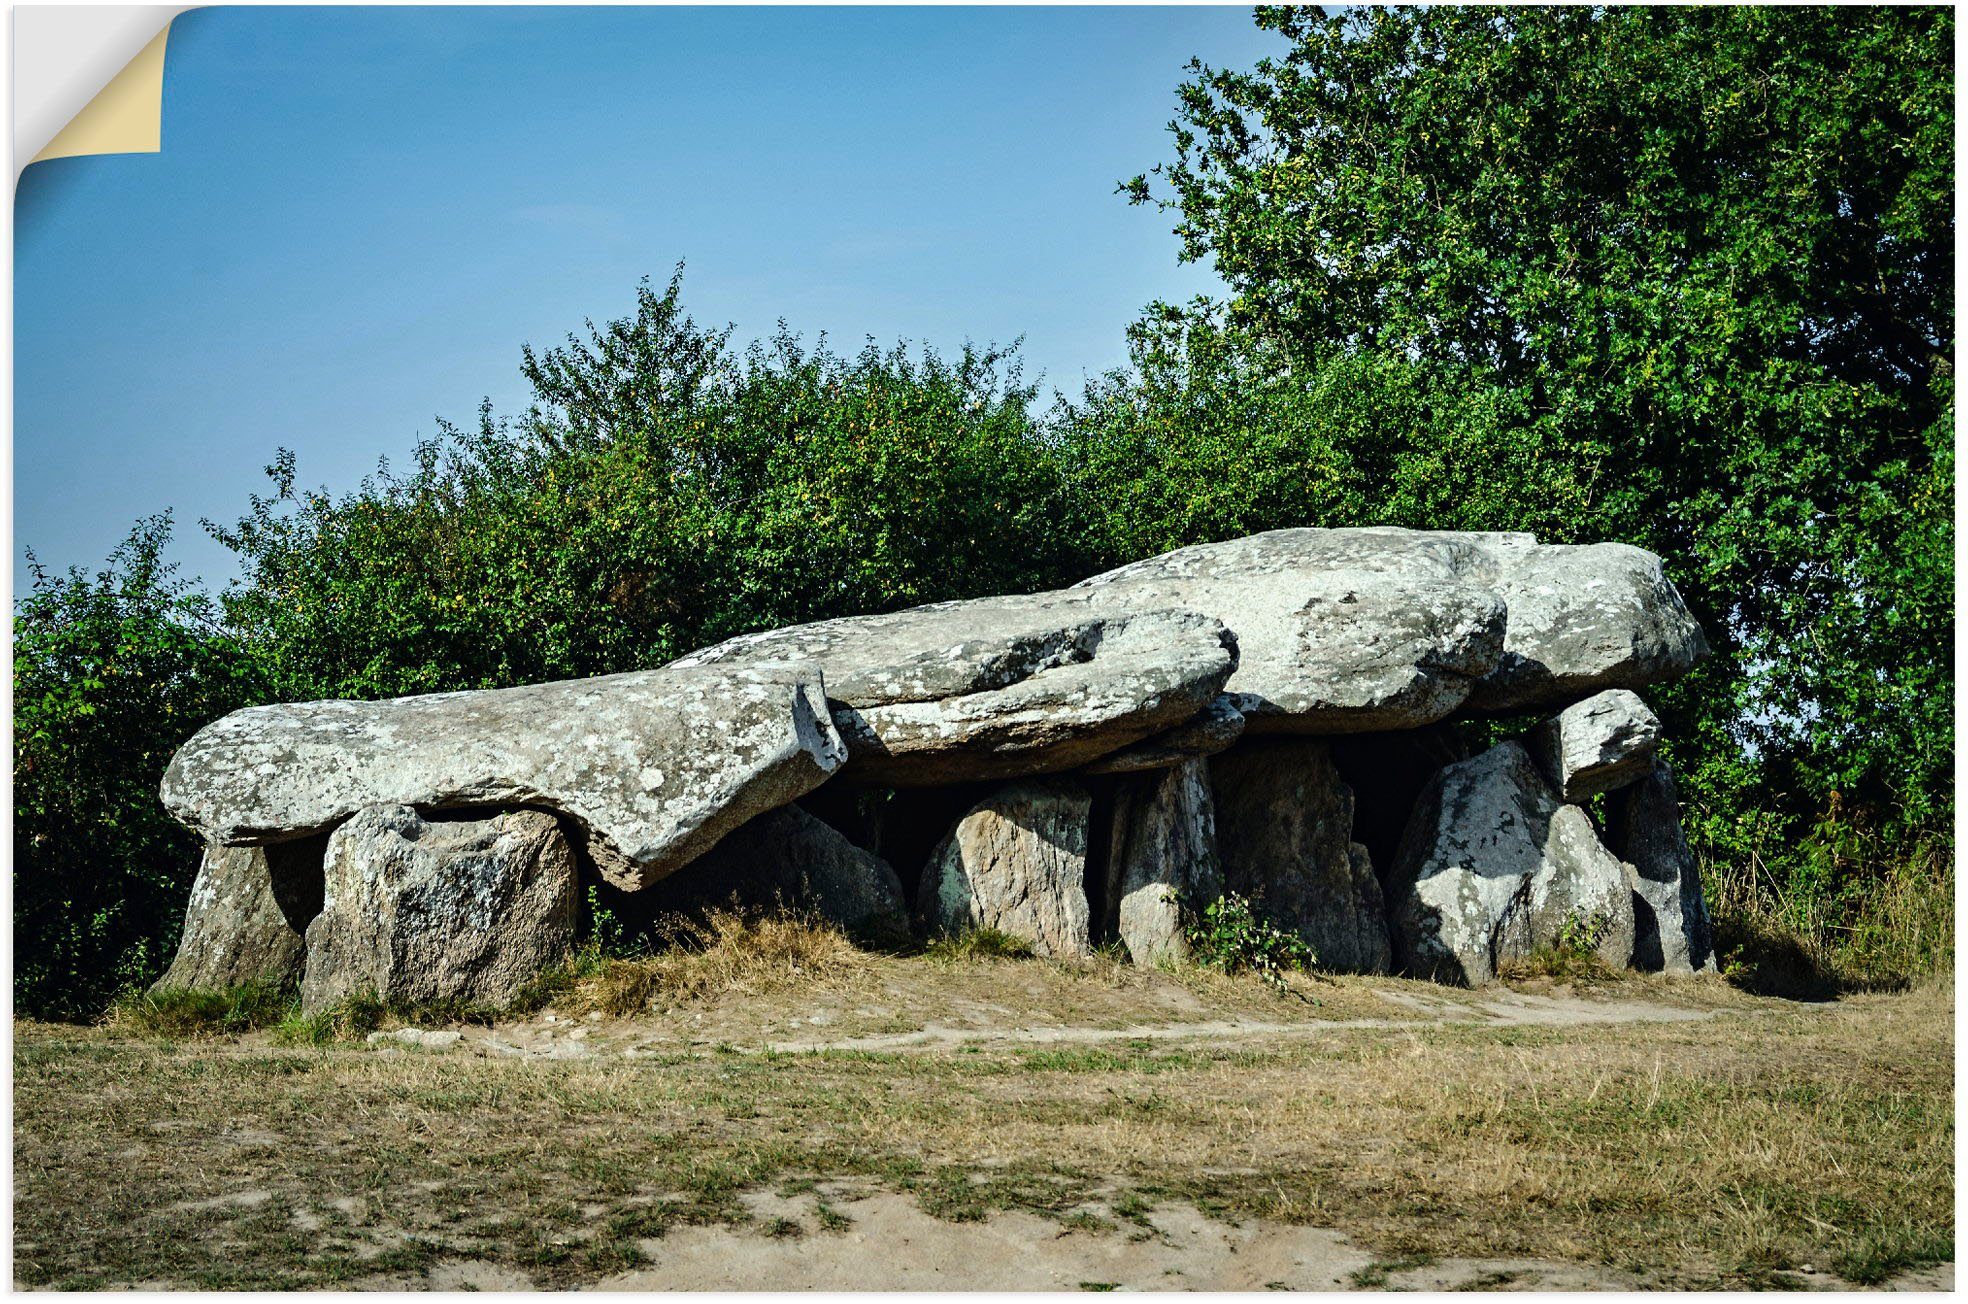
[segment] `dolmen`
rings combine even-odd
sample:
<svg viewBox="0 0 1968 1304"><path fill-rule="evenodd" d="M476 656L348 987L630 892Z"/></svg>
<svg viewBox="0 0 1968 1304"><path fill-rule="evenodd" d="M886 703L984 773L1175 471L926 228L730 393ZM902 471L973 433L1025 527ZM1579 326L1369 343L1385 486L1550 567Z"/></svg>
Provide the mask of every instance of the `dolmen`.
<svg viewBox="0 0 1968 1304"><path fill-rule="evenodd" d="M1321 968L1481 985L1546 948L1587 949L1609 965L1688 975L1715 967L1704 904L1657 718L1637 692L1675 680L1708 653L1704 637L1654 555L1624 544L1546 545L1529 535L1372 529L1289 529L1177 550L1050 592L953 602L747 634L647 671L505 689L246 708L206 726L175 755L161 785L165 806L206 840L177 958L160 987L295 982L313 1009L360 993L386 1000L504 1003L573 948L584 893L655 910L726 902L799 906L874 940L994 928L1058 958L1117 942L1136 964L1182 964L1199 911L1231 892L1307 942ZM1472 754L1456 721L1483 721L1495 744Z"/></svg>

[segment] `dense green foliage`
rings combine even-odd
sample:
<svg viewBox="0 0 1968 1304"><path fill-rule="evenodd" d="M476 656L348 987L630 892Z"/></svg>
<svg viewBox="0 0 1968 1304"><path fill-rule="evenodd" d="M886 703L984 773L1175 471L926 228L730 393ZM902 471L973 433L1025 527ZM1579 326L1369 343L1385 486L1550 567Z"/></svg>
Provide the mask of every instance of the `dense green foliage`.
<svg viewBox="0 0 1968 1304"><path fill-rule="evenodd" d="M1110 490L1137 489L1148 504L1108 536L1113 552L1135 552L1258 525L1306 522L1533 529L1548 540L1622 539L1660 552L1719 654L1665 701L1697 833L1716 862L1766 879L1807 912L1864 891L1886 866L1832 852L1885 829L1893 846L1943 836L1952 816L1953 16L1946 9L1477 9L1259 10L1288 49L1247 72L1192 66L1174 131L1175 160L1123 188L1176 214L1185 258L1211 260L1231 289L1226 301L1156 306L1134 332L1143 380L1119 380L1087 404ZM1251 492L1195 481L1212 468Z"/></svg>
<svg viewBox="0 0 1968 1304"><path fill-rule="evenodd" d="M635 313L524 361L539 402L521 418L501 422L485 409L475 430L448 428L423 446L407 475L384 469L342 498L297 490L291 455L270 468L277 490L219 536L242 557L247 583L225 597L230 625L270 657L289 694L368 696L506 684L648 667L743 631L1031 585L1071 573L1071 534L1056 528L1064 489L1026 414L1032 394L999 368L1004 355L967 349L954 361L871 349L849 360L781 333L770 346L735 355L725 333L702 330L680 311L674 278L664 293L641 287Z"/></svg>
<svg viewBox="0 0 1968 1304"><path fill-rule="evenodd" d="M1184 257L1213 261L1230 289L1225 300L1153 305L1131 331L1134 365L1040 411L1008 351L831 353L786 333L745 351L683 314L679 282L638 291L633 312L522 358L535 403L524 413L451 427L342 496L303 489L291 454L269 467L274 490L215 533L244 569L216 608L158 566L164 521L146 522L101 577L41 575L16 612L17 1001L39 1013L87 1012L167 959L197 851L153 795L166 757L197 726L243 701L478 687L640 668L750 629L952 598L1047 587L1175 546L1299 524L1531 530L1549 541L1623 540L1660 552L1718 654L1661 698L1694 836L1735 933L1768 950L1794 930L1851 974L1884 981L1952 956L1952 16L1938 9L1436 9L1259 11L1282 50L1248 72L1194 68L1181 93L1173 160L1123 189L1176 215Z"/></svg>
<svg viewBox="0 0 1968 1304"><path fill-rule="evenodd" d="M14 626L14 994L20 1008L42 1014L94 1016L123 985L154 978L171 956L199 852L199 840L167 815L157 797L158 784L172 752L190 733L219 715L266 695L253 659L217 627L215 604L172 575L158 555L171 530L168 516L142 521L98 575L50 573L30 559L31 590L19 603Z"/></svg>

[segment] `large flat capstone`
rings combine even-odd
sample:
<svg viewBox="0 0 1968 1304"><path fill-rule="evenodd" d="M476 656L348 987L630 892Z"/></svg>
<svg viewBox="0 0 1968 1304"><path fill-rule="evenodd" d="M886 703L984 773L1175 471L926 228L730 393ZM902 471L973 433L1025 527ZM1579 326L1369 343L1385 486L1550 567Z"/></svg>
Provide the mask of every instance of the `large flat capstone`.
<svg viewBox="0 0 1968 1304"><path fill-rule="evenodd" d="M793 800L821 783L843 763L847 750L826 709L822 679L811 666L671 668L497 690L458 692L370 702L338 700L250 708L232 713L199 731L173 758L162 783L162 798L173 814L218 844L275 843L328 830L366 806L410 806L425 810L524 806L551 809L579 826L599 870L614 884L633 891L692 861L744 821Z"/></svg>
<svg viewBox="0 0 1968 1304"><path fill-rule="evenodd" d="M1186 722L1215 699L1237 663L1236 642L1217 619L1181 609L1115 610L1073 595L1043 594L935 604L887 614L836 619L736 638L678 660L676 667L813 665L824 672L832 715L852 754L847 778L899 787L976 781L1068 770Z"/></svg>
<svg viewBox="0 0 1968 1304"><path fill-rule="evenodd" d="M1653 554L1621 544L1544 545L1528 534L1383 529L1288 529L1175 550L1086 580L1075 588L1104 590L1118 603L1179 606L1217 616L1239 639L1240 665L1227 686L1258 732L1342 733L1418 727L1460 711L1501 712L1564 704L1606 687L1636 688L1680 676L1708 651L1702 634Z"/></svg>

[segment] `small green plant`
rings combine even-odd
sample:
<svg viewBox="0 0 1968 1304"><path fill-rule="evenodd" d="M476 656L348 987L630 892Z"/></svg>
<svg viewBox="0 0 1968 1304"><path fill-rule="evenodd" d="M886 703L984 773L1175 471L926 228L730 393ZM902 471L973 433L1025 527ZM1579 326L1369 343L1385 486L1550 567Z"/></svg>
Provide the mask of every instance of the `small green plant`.
<svg viewBox="0 0 1968 1304"><path fill-rule="evenodd" d="M1558 978L1582 977L1604 972L1605 968L1597 953L1611 926L1611 919L1600 911L1588 915L1571 914L1562 925L1555 941L1535 948L1527 959L1516 964L1504 966L1509 976L1538 976Z"/></svg>
<svg viewBox="0 0 1968 1304"><path fill-rule="evenodd" d="M1195 963L1230 974L1251 972L1280 992L1287 990L1287 973L1308 970L1318 961L1313 949L1301 937L1262 918L1251 901L1236 893L1228 893L1209 903L1184 931Z"/></svg>

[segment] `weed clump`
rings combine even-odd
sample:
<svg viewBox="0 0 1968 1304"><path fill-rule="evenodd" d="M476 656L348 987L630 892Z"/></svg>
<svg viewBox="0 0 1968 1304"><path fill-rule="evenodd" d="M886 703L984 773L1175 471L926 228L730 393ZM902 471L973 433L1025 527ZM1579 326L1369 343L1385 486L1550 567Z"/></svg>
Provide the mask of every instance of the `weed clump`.
<svg viewBox="0 0 1968 1304"><path fill-rule="evenodd" d="M1030 941L993 928L981 927L933 937L926 945L923 953L927 958L952 962L985 959L1031 959L1036 953Z"/></svg>
<svg viewBox="0 0 1968 1304"><path fill-rule="evenodd" d="M216 1036L242 1033L276 1025L288 1016L297 1001L291 985L272 983L248 983L220 990L162 989L151 992L130 991L117 999L106 1016L111 1027L151 1036L176 1037Z"/></svg>
<svg viewBox="0 0 1968 1304"><path fill-rule="evenodd" d="M1250 900L1231 892L1210 902L1184 930L1195 964L1229 974L1252 973L1280 992L1288 990L1287 974L1311 969L1318 957L1305 939L1264 919Z"/></svg>

